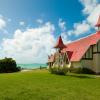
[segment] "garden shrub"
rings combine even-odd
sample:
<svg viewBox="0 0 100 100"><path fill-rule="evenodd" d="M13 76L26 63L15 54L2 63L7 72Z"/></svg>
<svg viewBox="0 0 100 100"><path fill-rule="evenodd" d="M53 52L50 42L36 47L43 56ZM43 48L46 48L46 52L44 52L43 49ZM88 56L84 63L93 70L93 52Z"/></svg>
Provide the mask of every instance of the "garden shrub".
<svg viewBox="0 0 100 100"><path fill-rule="evenodd" d="M7 73L20 71L20 67L17 67L16 61L11 58L3 58L5 59L1 59L0 62L0 73Z"/></svg>
<svg viewBox="0 0 100 100"><path fill-rule="evenodd" d="M67 71L68 73L68 68L64 67L61 67L55 66L53 67L52 67L49 69L51 73L61 75L66 75Z"/></svg>
<svg viewBox="0 0 100 100"><path fill-rule="evenodd" d="M95 72L90 69L86 68L70 68L69 71L73 73L77 73L82 74L80 73L85 74L95 74Z"/></svg>
<svg viewBox="0 0 100 100"><path fill-rule="evenodd" d="M87 68L82 68L81 73L88 74L94 74L96 73L92 70Z"/></svg>
<svg viewBox="0 0 100 100"><path fill-rule="evenodd" d="M68 70L72 73L81 73L82 68L71 68Z"/></svg>

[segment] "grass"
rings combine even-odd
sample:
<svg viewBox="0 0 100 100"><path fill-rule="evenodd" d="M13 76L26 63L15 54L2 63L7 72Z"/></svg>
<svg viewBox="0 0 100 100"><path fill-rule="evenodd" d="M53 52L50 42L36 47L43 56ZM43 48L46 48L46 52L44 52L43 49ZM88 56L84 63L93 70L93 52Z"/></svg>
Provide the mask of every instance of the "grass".
<svg viewBox="0 0 100 100"><path fill-rule="evenodd" d="M36 71L24 72L15 73L7 74L0 74L0 100L98 100L100 97L100 78L94 78L94 76L92 75L73 74L69 74L65 76L55 75L49 73L48 71L44 70L34 70Z"/></svg>

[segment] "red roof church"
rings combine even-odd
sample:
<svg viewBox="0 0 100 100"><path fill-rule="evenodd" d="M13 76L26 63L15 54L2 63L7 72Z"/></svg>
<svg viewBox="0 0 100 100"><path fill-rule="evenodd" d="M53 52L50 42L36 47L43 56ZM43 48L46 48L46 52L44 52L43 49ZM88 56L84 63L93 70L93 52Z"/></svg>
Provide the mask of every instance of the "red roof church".
<svg viewBox="0 0 100 100"><path fill-rule="evenodd" d="M96 73L100 73L100 60L99 62L100 58L100 15L99 18L96 25L95 25L98 29L96 33L92 33L94 34L88 36L72 42L68 44L64 44L62 40L61 36L59 37L57 42L55 46L54 47L56 50L57 48L57 52L54 55L50 56L49 55L48 62L50 67L55 66L65 66L70 65L69 67L77 68L81 67L85 67L89 69L90 69Z"/></svg>

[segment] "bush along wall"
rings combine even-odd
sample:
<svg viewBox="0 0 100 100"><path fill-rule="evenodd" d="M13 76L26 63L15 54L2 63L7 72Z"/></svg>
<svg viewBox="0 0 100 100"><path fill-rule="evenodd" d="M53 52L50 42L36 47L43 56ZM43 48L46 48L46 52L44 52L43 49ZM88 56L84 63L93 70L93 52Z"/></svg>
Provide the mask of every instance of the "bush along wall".
<svg viewBox="0 0 100 100"><path fill-rule="evenodd" d="M50 68L49 67L49 71L53 74L64 75L66 75L67 71L68 73L68 68L66 67L54 66Z"/></svg>
<svg viewBox="0 0 100 100"><path fill-rule="evenodd" d="M71 68L68 70L72 73L85 74L97 74L95 72L90 69L86 68Z"/></svg>
<svg viewBox="0 0 100 100"><path fill-rule="evenodd" d="M16 61L11 58L3 58L5 59L1 59L0 62L0 73L8 73L20 71L21 68L17 67Z"/></svg>

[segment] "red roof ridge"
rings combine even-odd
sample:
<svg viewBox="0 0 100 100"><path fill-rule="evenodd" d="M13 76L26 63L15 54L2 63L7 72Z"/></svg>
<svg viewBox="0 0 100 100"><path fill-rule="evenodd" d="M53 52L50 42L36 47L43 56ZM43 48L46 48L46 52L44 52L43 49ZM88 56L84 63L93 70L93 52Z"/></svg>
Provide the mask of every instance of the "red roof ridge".
<svg viewBox="0 0 100 100"><path fill-rule="evenodd" d="M95 33L93 33L84 37L74 40L67 44L65 45L71 44L75 42L77 42L83 39L89 38L88 37L93 35L97 33L99 32L97 32Z"/></svg>

